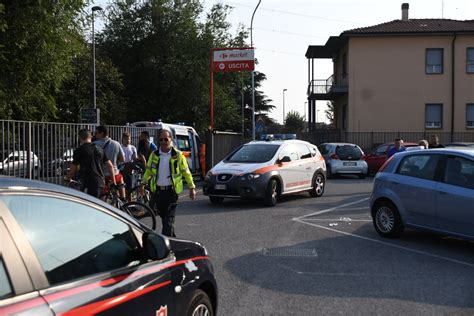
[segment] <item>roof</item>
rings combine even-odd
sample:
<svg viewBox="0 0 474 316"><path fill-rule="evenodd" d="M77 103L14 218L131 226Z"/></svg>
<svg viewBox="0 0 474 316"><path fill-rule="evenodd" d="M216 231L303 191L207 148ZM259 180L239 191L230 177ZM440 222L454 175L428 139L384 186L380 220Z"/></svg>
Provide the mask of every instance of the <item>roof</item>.
<svg viewBox="0 0 474 316"><path fill-rule="evenodd" d="M342 32L341 36L359 35L396 34L419 33L451 33L456 32L463 33L465 32L474 34L474 20L461 20L439 19L410 19L406 21L402 20L396 20L372 26L353 29Z"/></svg>

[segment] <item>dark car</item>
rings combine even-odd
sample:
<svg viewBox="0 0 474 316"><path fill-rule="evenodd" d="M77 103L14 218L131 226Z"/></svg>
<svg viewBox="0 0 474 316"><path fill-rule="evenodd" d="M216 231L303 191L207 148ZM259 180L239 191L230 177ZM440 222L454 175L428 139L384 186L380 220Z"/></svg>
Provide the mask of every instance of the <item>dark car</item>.
<svg viewBox="0 0 474 316"><path fill-rule="evenodd" d="M368 167L368 174L376 174L380 168L385 162L387 159L387 155L390 150L394 147L394 143L386 143L378 146L371 152L365 157ZM410 142L403 142L403 146L407 148L416 147L420 146L416 143Z"/></svg>
<svg viewBox="0 0 474 316"><path fill-rule="evenodd" d="M168 238L155 233L126 214L96 199L75 190L45 183L14 178L0 177L0 315L90 315L94 314L115 315L215 315L217 306L217 288L212 266L205 247L196 242Z"/></svg>

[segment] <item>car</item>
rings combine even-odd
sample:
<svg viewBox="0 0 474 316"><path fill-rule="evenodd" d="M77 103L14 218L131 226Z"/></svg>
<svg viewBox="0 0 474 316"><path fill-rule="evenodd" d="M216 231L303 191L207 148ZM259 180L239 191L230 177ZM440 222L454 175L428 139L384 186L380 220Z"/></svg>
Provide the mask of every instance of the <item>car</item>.
<svg viewBox="0 0 474 316"><path fill-rule="evenodd" d="M0 182L0 315L90 315L94 314L121 315L215 315L217 311L217 286L208 252L204 246L196 242L166 237L156 233L126 214L101 201L83 193L69 188L32 180L8 177L1 177Z"/></svg>
<svg viewBox="0 0 474 316"><path fill-rule="evenodd" d="M61 156L48 162L48 163L45 169L46 169L48 175L53 176L61 176L66 175L72 163L73 159L73 155L74 149L68 149L63 152Z"/></svg>
<svg viewBox="0 0 474 316"><path fill-rule="evenodd" d="M312 197L321 197L324 192L326 177L326 167L323 159L316 146L302 140L269 140L267 141L253 141L242 145L211 169L206 175L203 187L203 194L209 196L211 203L222 203L225 198L258 199L263 199L265 205L270 206L276 205L278 198L283 195L302 192L309 192Z"/></svg>
<svg viewBox="0 0 474 316"><path fill-rule="evenodd" d="M22 150L17 150L10 153L7 157L0 165L0 174L13 176L20 177L29 177L29 168L31 168L31 172L33 177L38 177L41 169L41 163L38 157L34 153L30 151L29 158L28 157L28 151ZM28 159L30 159L30 165L28 165Z"/></svg>
<svg viewBox="0 0 474 316"><path fill-rule="evenodd" d="M366 177L368 169L363 150L358 145L349 143L323 143L318 146L318 148L326 162L327 168L327 174L328 178L342 174L355 174L362 178Z"/></svg>
<svg viewBox="0 0 474 316"><path fill-rule="evenodd" d="M370 202L371 213L375 229L382 237L399 237L405 228L421 229L470 239L474 239L474 149L428 149L430 150L408 151L400 153L393 156L384 164L375 177Z"/></svg>
<svg viewBox="0 0 474 316"><path fill-rule="evenodd" d="M387 155L390 150L394 147L394 143L385 143L378 146L372 151L366 155L365 159L368 165L368 174L376 174L380 168L384 163L387 159ZM419 147L418 143L410 142L403 142L403 146L407 148L417 148Z"/></svg>
<svg viewBox="0 0 474 316"><path fill-rule="evenodd" d="M448 143L443 146L447 147L474 147L474 142L451 142L453 143Z"/></svg>

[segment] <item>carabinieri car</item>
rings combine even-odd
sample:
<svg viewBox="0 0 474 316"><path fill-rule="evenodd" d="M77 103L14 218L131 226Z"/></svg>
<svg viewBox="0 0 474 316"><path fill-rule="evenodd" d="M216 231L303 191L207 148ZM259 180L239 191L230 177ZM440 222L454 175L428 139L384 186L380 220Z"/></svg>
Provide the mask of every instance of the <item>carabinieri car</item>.
<svg viewBox="0 0 474 316"><path fill-rule="evenodd" d="M238 198L249 199L256 198L263 199L265 204L269 206L276 205L278 196L292 193L303 192L309 192L312 197L321 197L324 192L326 177L326 166L324 160L316 146L304 141L296 140L279 140L277 141L255 141L242 145L211 169L206 175L203 190L204 194L209 196L211 203L222 203L225 198Z"/></svg>
<svg viewBox="0 0 474 316"><path fill-rule="evenodd" d="M155 233L126 214L99 200L72 189L40 182L0 176L0 315L170 315L215 315L217 307L217 288L212 266L206 249L200 243L164 237Z"/></svg>

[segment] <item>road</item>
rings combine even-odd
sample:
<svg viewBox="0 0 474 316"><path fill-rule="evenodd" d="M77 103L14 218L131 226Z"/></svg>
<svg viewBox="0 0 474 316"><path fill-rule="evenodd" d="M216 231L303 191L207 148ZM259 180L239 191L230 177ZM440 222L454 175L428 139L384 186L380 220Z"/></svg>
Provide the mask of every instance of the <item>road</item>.
<svg viewBox="0 0 474 316"><path fill-rule="evenodd" d="M398 315L443 315L447 314L474 315L474 243L424 232L408 231L399 239L385 239L378 236L373 229L369 212L369 198L373 179L340 178L327 182L325 195L320 198L311 198L306 194L283 197L276 207L265 207L261 203L237 200L227 200L221 205L213 205L201 193L196 201L191 201L185 196L181 197L176 220L176 233L181 238L200 241L207 247L212 258L219 287L219 315L311 315L322 314L365 315L369 314Z"/></svg>

